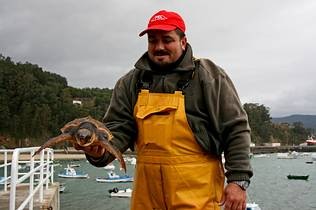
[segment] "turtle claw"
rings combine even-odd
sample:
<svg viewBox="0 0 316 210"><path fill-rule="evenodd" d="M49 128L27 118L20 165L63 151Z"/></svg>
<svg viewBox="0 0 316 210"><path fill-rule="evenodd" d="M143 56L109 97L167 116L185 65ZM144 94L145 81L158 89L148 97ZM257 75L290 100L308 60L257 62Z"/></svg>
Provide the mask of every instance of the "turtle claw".
<svg viewBox="0 0 316 210"><path fill-rule="evenodd" d="M99 142L100 146L104 148L107 151L116 157L120 163L121 167L121 169L123 169L126 174L126 164L123 157L121 152L117 149L116 149L114 145L110 144L109 141L105 140L99 140Z"/></svg>
<svg viewBox="0 0 316 210"><path fill-rule="evenodd" d="M56 137L54 137L50 139L46 142L36 151L32 157L33 157L38 154L44 149L48 147L49 147L61 142L72 140L72 136L70 134L66 133L64 134L62 134Z"/></svg>

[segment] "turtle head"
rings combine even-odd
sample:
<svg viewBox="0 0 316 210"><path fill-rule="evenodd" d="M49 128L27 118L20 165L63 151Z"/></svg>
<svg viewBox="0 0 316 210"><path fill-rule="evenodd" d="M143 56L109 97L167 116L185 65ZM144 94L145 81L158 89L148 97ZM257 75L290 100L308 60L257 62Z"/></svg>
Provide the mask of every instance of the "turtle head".
<svg viewBox="0 0 316 210"><path fill-rule="evenodd" d="M78 129L75 133L75 138L78 144L83 147L91 145L95 140L96 138L96 128L92 123L86 122L80 125Z"/></svg>

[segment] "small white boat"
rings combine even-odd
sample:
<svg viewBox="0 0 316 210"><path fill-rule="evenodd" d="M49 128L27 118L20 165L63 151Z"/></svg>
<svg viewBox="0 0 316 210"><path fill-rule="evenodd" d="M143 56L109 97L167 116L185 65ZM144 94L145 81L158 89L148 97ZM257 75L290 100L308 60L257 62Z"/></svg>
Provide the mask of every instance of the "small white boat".
<svg viewBox="0 0 316 210"><path fill-rule="evenodd" d="M80 167L80 164L77 164L74 163L70 164L70 167Z"/></svg>
<svg viewBox="0 0 316 210"><path fill-rule="evenodd" d="M247 203L246 206L246 210L261 210L261 209L258 204L257 204L253 202L254 203Z"/></svg>
<svg viewBox="0 0 316 210"><path fill-rule="evenodd" d="M89 177L87 173L78 172L73 168L68 165L67 168L65 168L64 172L58 174L58 177L67 178L87 178Z"/></svg>
<svg viewBox="0 0 316 210"><path fill-rule="evenodd" d="M252 157L257 158L262 158L269 157L269 155L265 154L256 154Z"/></svg>
<svg viewBox="0 0 316 210"><path fill-rule="evenodd" d="M124 160L128 163L132 165L136 165L136 158L134 157L125 157Z"/></svg>
<svg viewBox="0 0 316 210"><path fill-rule="evenodd" d="M115 183L118 182L131 182L133 181L133 177L128 175L119 175L115 173L112 171L110 172L109 172L107 177L97 177L96 180L98 182Z"/></svg>
<svg viewBox="0 0 316 210"><path fill-rule="evenodd" d="M316 145L316 139L314 139L314 136L309 136L307 140L305 140L306 144L309 145Z"/></svg>
<svg viewBox="0 0 316 210"><path fill-rule="evenodd" d="M66 187L64 183L60 183L59 186L59 192L62 193L64 192Z"/></svg>
<svg viewBox="0 0 316 210"><path fill-rule="evenodd" d="M130 162L131 165L136 165L136 158L132 158Z"/></svg>
<svg viewBox="0 0 316 210"><path fill-rule="evenodd" d="M115 169L115 165L112 163L109 164L104 167L104 169L109 170L114 170Z"/></svg>
<svg viewBox="0 0 316 210"><path fill-rule="evenodd" d="M62 165L59 163L54 163L53 166L56 167L58 167Z"/></svg>
<svg viewBox="0 0 316 210"><path fill-rule="evenodd" d="M277 153L277 158L280 159L297 159L299 155L299 153L295 151L291 151L287 153Z"/></svg>
<svg viewBox="0 0 316 210"><path fill-rule="evenodd" d="M119 189L115 187L115 188L108 190L109 194L110 192L110 197L115 197L130 198L132 193L132 189L128 188L124 189Z"/></svg>

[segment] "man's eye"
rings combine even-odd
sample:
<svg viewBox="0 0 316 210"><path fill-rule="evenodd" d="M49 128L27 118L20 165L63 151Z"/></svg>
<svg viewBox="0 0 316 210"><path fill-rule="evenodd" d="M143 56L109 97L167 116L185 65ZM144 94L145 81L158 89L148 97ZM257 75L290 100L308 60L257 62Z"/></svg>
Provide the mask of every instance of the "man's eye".
<svg viewBox="0 0 316 210"><path fill-rule="evenodd" d="M163 42L165 43L169 43L173 42L173 39L164 39Z"/></svg>
<svg viewBox="0 0 316 210"><path fill-rule="evenodd" d="M154 39L148 39L148 42L151 43L156 43L156 40Z"/></svg>

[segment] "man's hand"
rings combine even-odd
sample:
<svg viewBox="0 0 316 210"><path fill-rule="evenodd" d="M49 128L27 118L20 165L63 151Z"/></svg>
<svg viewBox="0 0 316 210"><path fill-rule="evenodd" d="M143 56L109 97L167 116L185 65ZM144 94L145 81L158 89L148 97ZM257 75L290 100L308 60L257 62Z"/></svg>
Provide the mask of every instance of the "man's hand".
<svg viewBox="0 0 316 210"><path fill-rule="evenodd" d="M245 210L246 208L246 200L247 196L246 195L246 191L242 190L239 185L232 183L230 183L226 185L221 201L220 205L223 206L224 206L224 210Z"/></svg>
<svg viewBox="0 0 316 210"><path fill-rule="evenodd" d="M99 146L91 146L83 147L77 144L74 144L74 148L77 150L82 150L87 154L90 156L92 156L94 158L99 158L103 156L106 151L103 147Z"/></svg>

